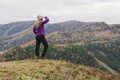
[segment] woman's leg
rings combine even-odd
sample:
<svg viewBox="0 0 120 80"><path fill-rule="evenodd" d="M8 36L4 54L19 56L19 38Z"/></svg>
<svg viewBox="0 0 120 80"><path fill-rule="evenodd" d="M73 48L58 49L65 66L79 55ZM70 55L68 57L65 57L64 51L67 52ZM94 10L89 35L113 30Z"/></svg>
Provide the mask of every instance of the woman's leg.
<svg viewBox="0 0 120 80"><path fill-rule="evenodd" d="M44 58L47 52L48 48L48 44L46 40L44 34L42 37L42 41L41 41L44 46L44 49L42 53L42 57Z"/></svg>
<svg viewBox="0 0 120 80"><path fill-rule="evenodd" d="M36 45L35 54L39 59L39 53L40 41L40 37L38 36L36 36Z"/></svg>

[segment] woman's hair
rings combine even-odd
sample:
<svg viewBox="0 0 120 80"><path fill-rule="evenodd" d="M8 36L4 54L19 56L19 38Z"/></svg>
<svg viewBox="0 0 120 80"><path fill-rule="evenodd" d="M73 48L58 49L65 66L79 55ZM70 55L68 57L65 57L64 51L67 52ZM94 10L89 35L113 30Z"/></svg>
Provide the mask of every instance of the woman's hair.
<svg viewBox="0 0 120 80"><path fill-rule="evenodd" d="M42 22L43 16L39 15L37 17L38 20L35 22L34 27L36 29L38 29L40 26Z"/></svg>
<svg viewBox="0 0 120 80"><path fill-rule="evenodd" d="M37 29L39 28L42 22L43 21L39 21L37 20L34 25L34 28Z"/></svg>

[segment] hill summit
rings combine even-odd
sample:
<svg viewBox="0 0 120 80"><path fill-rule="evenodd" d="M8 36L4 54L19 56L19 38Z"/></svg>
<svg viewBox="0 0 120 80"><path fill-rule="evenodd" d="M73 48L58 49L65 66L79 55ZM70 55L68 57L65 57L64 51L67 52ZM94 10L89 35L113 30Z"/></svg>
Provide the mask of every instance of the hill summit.
<svg viewBox="0 0 120 80"><path fill-rule="evenodd" d="M109 72L104 72L94 68L88 67L81 65L70 63L64 61L52 60L42 60L33 59L29 60L13 61L5 62L1 62L0 65L0 80L119 80L120 78L120 76L115 74L107 73Z"/></svg>

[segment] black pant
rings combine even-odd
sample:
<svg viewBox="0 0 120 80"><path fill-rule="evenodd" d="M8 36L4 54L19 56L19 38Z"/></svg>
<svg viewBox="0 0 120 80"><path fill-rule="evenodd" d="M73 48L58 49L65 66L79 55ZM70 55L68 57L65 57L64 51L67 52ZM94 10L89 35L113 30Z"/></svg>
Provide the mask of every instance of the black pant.
<svg viewBox="0 0 120 80"><path fill-rule="evenodd" d="M44 35L38 35L40 36L36 36L36 47L35 51L36 57L37 55L39 59L39 49L41 42L44 46L44 49L41 56L44 57L45 57L48 47L48 44L46 40Z"/></svg>

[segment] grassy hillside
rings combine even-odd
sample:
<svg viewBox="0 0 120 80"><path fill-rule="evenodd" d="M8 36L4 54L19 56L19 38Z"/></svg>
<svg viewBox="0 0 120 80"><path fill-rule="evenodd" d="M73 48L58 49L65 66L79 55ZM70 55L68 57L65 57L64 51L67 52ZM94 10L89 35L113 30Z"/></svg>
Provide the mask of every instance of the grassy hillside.
<svg viewBox="0 0 120 80"><path fill-rule="evenodd" d="M101 69L106 71L108 69L102 65L97 62L100 62L108 67L112 70L112 69L120 73L120 67L119 69L120 63L120 57L119 59L120 53L119 46L120 46L119 42L120 36L120 25L109 25L103 22L87 22L73 21L69 21L67 22L58 23L54 24L50 24L46 25L45 29L47 34L46 37L49 42L49 48L48 52L46 56L47 59L62 60L64 60L68 62L74 62L72 63L82 64L88 66L90 66ZM20 60L28 59L33 58L34 54L35 46L34 41L32 44L24 46L25 45L20 46L16 46L18 45L26 43L34 39L35 35L32 33L32 29L30 25L34 24L33 23L25 22L18 23L20 22L17 23L9 24L4 25L4 27L0 27L0 32L3 37L0 37L0 50L4 50L4 49L6 45L6 49L10 48L11 47L15 47L4 52L0 52L0 61ZM91 52L94 54L89 54L89 52ZM43 48L39 50L41 51L44 49ZM23 27L20 26L22 25Z"/></svg>
<svg viewBox="0 0 120 80"><path fill-rule="evenodd" d="M55 46L51 43L49 43L49 47L48 52L46 56L47 59L61 60L65 60L69 62L79 63L89 66L97 66L97 64L92 56L88 54L86 48L85 50L83 46L74 45L76 46L72 45L70 46L63 48L65 47L57 47ZM35 44L30 44L30 45L23 47L25 46L21 46L15 47L9 50L0 57L2 58L6 61L15 60L20 60L33 58L34 54L35 46ZM42 48L41 47L40 52L42 52L43 48L43 46L41 46Z"/></svg>
<svg viewBox="0 0 120 80"><path fill-rule="evenodd" d="M111 43L102 44L104 43L99 44L101 43L97 44L90 44L85 47L90 51L92 51L97 58L108 65L109 66L120 73L120 41L119 40Z"/></svg>
<svg viewBox="0 0 120 80"><path fill-rule="evenodd" d="M103 72L99 70L88 67L82 65L78 65L70 63L63 61L46 60L38 60L33 59L29 60L13 61L5 62L1 62L0 65L0 80L118 80L120 79L120 75L117 75L109 73Z"/></svg>
<svg viewBox="0 0 120 80"><path fill-rule="evenodd" d="M106 71L107 69L103 67L104 66L98 64L94 57L91 54L87 53L91 50L88 48L93 48L89 46L86 46L88 47L81 45L75 45L59 46L53 45L53 43L49 43L49 47L48 52L46 56L46 59L60 60L64 60L68 62L74 62L72 63L82 64L84 65L93 67L98 68L102 70ZM34 42L32 44L28 44L23 46L24 45L16 47L15 47L9 50L2 55L0 57L1 61L5 61L18 60L30 59L33 58L34 54L35 44L33 44ZM114 64L112 68L119 72L119 67L115 67L116 65L119 66L118 62L117 61L115 66ZM43 48L43 46L41 46L42 48L41 47L40 52L42 52ZM100 57L98 56L95 57L97 58L102 61L102 60L98 58ZM112 64L114 63L110 63L110 59L109 62L109 64L113 65ZM108 63L103 61L106 65ZM95 47L94 45L93 49ZM100 53L95 53L98 54ZM105 59L104 56L103 58ZM115 58L114 56L113 58ZM114 67L116 68L113 68Z"/></svg>

